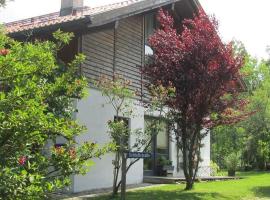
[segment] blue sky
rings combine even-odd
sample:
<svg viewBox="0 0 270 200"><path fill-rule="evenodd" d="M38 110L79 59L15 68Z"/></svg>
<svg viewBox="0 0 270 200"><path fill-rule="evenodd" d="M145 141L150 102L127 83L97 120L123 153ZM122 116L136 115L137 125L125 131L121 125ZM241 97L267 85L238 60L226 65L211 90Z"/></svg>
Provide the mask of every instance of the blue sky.
<svg viewBox="0 0 270 200"><path fill-rule="evenodd" d="M220 23L220 34L223 40L227 42L233 39L241 40L251 54L260 58L268 58L265 50L267 45L270 45L270 26L269 22L270 16L270 0L199 0L208 14L214 14ZM0 22L7 22L26 18L57 11L59 10L61 0L16 0L8 4L6 8L0 9ZM92 6L96 6L124 0L85 0L85 5Z"/></svg>

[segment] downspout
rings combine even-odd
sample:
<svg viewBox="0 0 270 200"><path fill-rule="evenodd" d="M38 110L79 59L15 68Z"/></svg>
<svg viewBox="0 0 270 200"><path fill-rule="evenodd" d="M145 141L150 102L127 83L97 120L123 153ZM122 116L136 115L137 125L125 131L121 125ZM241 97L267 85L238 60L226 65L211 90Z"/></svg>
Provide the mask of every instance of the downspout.
<svg viewBox="0 0 270 200"><path fill-rule="evenodd" d="M118 34L118 30L119 22L118 19L116 22L115 20L114 31L114 37L113 52L113 80L115 80L116 70L116 60L117 52L116 54L117 48L117 42L118 36L117 38Z"/></svg>

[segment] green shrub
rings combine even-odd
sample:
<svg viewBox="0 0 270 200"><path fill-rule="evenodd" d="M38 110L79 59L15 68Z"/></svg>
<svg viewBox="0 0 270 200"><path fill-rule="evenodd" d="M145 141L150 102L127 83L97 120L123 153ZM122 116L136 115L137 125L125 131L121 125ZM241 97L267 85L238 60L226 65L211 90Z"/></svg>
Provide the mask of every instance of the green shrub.
<svg viewBox="0 0 270 200"><path fill-rule="evenodd" d="M211 171L210 172L211 176L218 176L219 170L220 172L220 167L213 161L211 159L210 164L210 169Z"/></svg>
<svg viewBox="0 0 270 200"><path fill-rule="evenodd" d="M226 167L229 173L229 177L230 175L233 176L234 176L235 172L239 166L240 164L240 157L239 153L232 153L228 155L225 159Z"/></svg>
<svg viewBox="0 0 270 200"><path fill-rule="evenodd" d="M17 42L0 32L0 151L0 199L11 200L27 200L44 199L50 193L70 185L70 175L85 173L89 167L87 167L88 159L101 155L103 151L97 149L97 144L90 142L86 142L82 145L78 145L75 139L86 129L76 122L73 117L75 110L73 102L79 100L85 96L84 89L87 85L86 79L79 74L78 69L85 56L80 55L76 56L75 60L68 64L60 63L57 57L57 54L61 47L69 42L73 34L57 31L54 35L56 42L46 41L24 42ZM63 144L56 143L58 138L64 140Z"/></svg>

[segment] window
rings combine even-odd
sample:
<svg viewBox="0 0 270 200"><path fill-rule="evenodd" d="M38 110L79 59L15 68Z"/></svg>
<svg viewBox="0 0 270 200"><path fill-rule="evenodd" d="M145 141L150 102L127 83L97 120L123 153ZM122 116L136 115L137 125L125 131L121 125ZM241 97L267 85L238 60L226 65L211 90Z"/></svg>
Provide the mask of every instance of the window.
<svg viewBox="0 0 270 200"><path fill-rule="evenodd" d="M169 145L168 130L167 123L164 121L162 121L161 125L160 129L161 128L157 136L157 152L158 156L163 156L167 158L168 160L169 156Z"/></svg>
<svg viewBox="0 0 270 200"><path fill-rule="evenodd" d="M153 51L149 45L148 42L149 37L153 34L156 27L155 17L155 13L148 13L150 14L146 14L144 20L145 20L144 25L145 23L145 34L144 32L145 38L145 59L146 63L149 62L149 58L153 55Z"/></svg>

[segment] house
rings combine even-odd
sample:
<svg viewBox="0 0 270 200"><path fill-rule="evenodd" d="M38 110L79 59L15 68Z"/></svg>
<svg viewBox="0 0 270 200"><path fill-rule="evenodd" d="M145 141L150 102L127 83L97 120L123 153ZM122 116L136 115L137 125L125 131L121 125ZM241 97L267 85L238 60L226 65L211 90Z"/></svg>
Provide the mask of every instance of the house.
<svg viewBox="0 0 270 200"><path fill-rule="evenodd" d="M145 55L152 53L151 48L147 46L147 39L153 32L157 25L155 19L156 12L161 7L171 11L177 23L180 24L184 18L190 18L200 5L197 0L129 0L104 6L91 8L83 6L83 0L62 0L61 10L58 12L6 24L6 30L9 35L17 39L22 40L30 37L35 38L46 38L54 31L60 28L65 31L71 31L75 33L75 39L60 53L59 57L64 61L70 61L76 53L80 52L86 55L86 60L81 66L80 71L89 81L89 97L76 103L78 111L75 117L81 123L87 126L89 132L77 138L78 143L87 140L95 141L101 144L106 144L110 139L108 134L106 125L107 121L114 119L114 111L112 107L106 103L105 99L101 94L101 92L93 87L92 81L98 79L102 74L112 78L114 74L119 74L132 81L131 89L139 91L142 94L135 100L134 107L136 113L135 117L128 119L130 129L144 128L146 120L150 120L152 116L148 116L145 108L140 102L147 97L147 92L142 82L141 68L145 63ZM158 135L154 142L156 147L153 151L155 155L150 159L142 159L134 165L128 173L127 178L127 184L136 184L142 182L144 175L155 175L156 162L152 162L153 157L156 158L161 155L171 160L174 166L173 177L183 177L183 170L177 170L176 147L175 142L169 138L169 133L166 130ZM111 153L104 156L100 160L96 160L95 164L85 176L72 176L72 192L78 192L95 189L112 187L113 173L112 161L115 156ZM207 136L203 142L202 155L203 161L200 165L199 176L210 176L210 136ZM136 138L130 138L131 144Z"/></svg>

